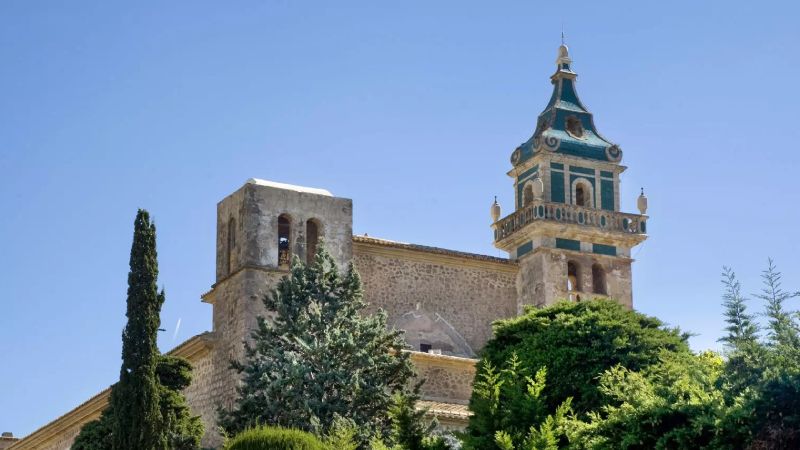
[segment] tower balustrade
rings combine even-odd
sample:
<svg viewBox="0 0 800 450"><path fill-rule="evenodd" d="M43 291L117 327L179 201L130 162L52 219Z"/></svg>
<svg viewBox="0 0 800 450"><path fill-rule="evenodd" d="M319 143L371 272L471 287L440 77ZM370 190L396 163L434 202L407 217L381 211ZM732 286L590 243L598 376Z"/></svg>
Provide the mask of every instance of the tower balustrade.
<svg viewBox="0 0 800 450"><path fill-rule="evenodd" d="M532 223L539 221L558 222L566 224L574 224L597 228L604 231L626 234L646 234L646 222L647 216L643 215L589 208L570 204L539 201L532 201L530 204L499 220L494 225L494 242L499 242L517 231Z"/></svg>

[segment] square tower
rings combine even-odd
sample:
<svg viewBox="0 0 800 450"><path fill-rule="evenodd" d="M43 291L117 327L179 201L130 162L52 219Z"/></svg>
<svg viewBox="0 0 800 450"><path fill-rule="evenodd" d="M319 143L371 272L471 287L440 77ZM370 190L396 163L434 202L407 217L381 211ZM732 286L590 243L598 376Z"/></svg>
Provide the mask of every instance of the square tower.
<svg viewBox="0 0 800 450"><path fill-rule="evenodd" d="M345 269L352 259L352 203L350 199L336 197L326 190L291 185L250 178L242 187L219 202L217 206L217 238L216 281L211 290L202 296L203 301L213 306L213 333L212 380L219 380L213 387L209 402L214 407L202 412L206 423L216 423L216 407L231 408L236 395L235 388L240 377L229 367L232 360L242 361L244 354L243 341L250 339L252 331L257 328L257 316L267 316L262 300L289 271L291 259L295 256L305 261L315 253L317 245L324 240L326 248L340 267ZM222 442L214 430L209 430L213 442Z"/></svg>
<svg viewBox="0 0 800 450"><path fill-rule="evenodd" d="M642 194L639 201L641 214L620 213L619 190L619 176L627 168L619 164L622 157L621 149L600 135L595 127L592 114L581 103L575 89L576 74L572 71L567 47L563 44L559 49L556 72L551 78L554 88L550 101L538 119L536 130L531 138L514 150L511 157L512 169L508 173L514 180L515 212L501 219L498 204L493 205L494 246L509 253L520 265L517 281L519 311L526 305L545 306L562 299L581 301L597 298L612 298L632 309L631 248L646 239L646 200Z"/></svg>

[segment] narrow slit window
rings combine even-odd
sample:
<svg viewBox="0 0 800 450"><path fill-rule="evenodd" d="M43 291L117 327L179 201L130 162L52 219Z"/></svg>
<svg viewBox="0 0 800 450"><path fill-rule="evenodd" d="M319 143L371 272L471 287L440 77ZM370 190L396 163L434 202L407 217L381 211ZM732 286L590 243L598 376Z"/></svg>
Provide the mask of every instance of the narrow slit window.
<svg viewBox="0 0 800 450"><path fill-rule="evenodd" d="M278 266L281 268L289 268L291 261L291 222L288 216L282 214L278 219Z"/></svg>

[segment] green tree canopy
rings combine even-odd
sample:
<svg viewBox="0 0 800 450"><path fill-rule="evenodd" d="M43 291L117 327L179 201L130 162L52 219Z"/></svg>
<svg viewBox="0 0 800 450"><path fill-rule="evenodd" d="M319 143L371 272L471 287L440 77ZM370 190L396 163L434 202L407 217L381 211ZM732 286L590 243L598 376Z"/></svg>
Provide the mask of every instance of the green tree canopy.
<svg viewBox="0 0 800 450"><path fill-rule="evenodd" d="M639 371L633 371L621 366L616 366L604 372L599 379L599 388L607 403L603 407L589 413L585 420L573 419L565 427L572 449L685 449L718 448L718 421L724 408L723 395L716 387L716 382L722 371L723 359L712 351L698 355L687 353L665 353L661 362Z"/></svg>
<svg viewBox="0 0 800 450"><path fill-rule="evenodd" d="M600 391L605 399L605 404L589 414L585 420L573 419L567 428L571 446L576 448L597 449L613 448L632 449L792 449L800 447L800 368L797 312L789 309L786 302L797 295L781 289L781 275L771 260L762 275L764 289L754 296L764 302L765 336L759 335L760 328L753 315L747 312L746 299L732 270L725 268L723 272L723 302L727 333L721 340L725 345L726 361L709 352L698 354L663 354L660 363L637 371L615 366L600 376Z"/></svg>
<svg viewBox="0 0 800 450"><path fill-rule="evenodd" d="M551 414L544 400L544 393L547 375L545 368L540 368L534 373L524 366L516 354L512 353L511 357L498 369L490 362L484 359L482 369L477 376L473 388L471 408L475 414L470 421L468 429L464 436L464 448L469 449L530 450L552 450L557 448L562 432L562 426L570 407L571 399L567 399Z"/></svg>
<svg viewBox="0 0 800 450"><path fill-rule="evenodd" d="M598 386L598 376L606 370L617 365L636 371L658 363L662 352L688 353L687 336L676 329L669 329L658 319L630 310L611 300L595 300L586 302L561 302L545 308L528 308L522 316L496 322L494 326L494 336L487 344L482 353L482 359L499 368L516 353L522 367L533 372L546 367L548 384L544 401L548 411L553 411L568 398L572 398L572 409L579 414L598 408L603 402Z"/></svg>
<svg viewBox="0 0 800 450"><path fill-rule="evenodd" d="M306 265L295 259L291 271L263 301L272 318L260 317L250 343L246 344L245 361L236 361L232 364L244 377L234 409L220 412L220 422L229 433L233 434L253 426L265 424L301 429L323 436L338 419L344 418L356 425L363 443L375 432L388 434L390 423L388 412L394 393L408 393L413 373L408 354L403 352L404 342L399 331L387 331L385 313L362 315L364 304L360 279L352 264L341 275L333 259L321 245L313 263Z"/></svg>

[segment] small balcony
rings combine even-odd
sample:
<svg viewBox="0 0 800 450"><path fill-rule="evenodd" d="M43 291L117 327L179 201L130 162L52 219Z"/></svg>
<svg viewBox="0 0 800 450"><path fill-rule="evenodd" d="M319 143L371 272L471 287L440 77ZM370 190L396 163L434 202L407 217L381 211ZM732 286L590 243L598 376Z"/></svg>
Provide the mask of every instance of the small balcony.
<svg viewBox="0 0 800 450"><path fill-rule="evenodd" d="M646 222L647 216L590 208L569 204L538 201L534 201L525 207L497 221L494 225L494 239L496 243L505 239L526 226L539 223L543 225L575 225L586 231L613 234L639 242L646 238Z"/></svg>

